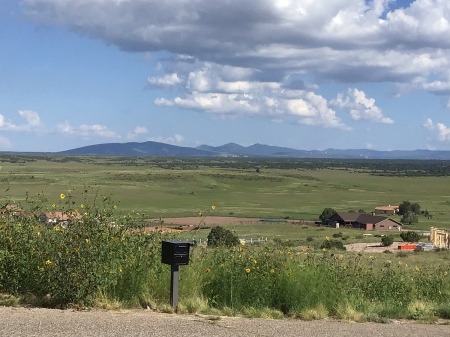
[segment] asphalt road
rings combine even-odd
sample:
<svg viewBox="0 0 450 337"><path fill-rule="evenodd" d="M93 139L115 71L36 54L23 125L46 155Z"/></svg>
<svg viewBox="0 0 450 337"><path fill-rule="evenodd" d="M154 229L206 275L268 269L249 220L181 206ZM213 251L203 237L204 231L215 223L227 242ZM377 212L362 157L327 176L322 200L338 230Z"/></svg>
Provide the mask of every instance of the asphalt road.
<svg viewBox="0 0 450 337"><path fill-rule="evenodd" d="M332 321L304 321L291 319L275 320L237 318L229 318L211 319L207 316L177 315L163 314L145 310L120 312L114 311L80 311L18 308L0 307L0 336L4 337L37 336L87 336L104 337L150 336L154 337L165 336L173 337L212 336L222 337L235 336L247 337L251 336L316 337L418 337L427 336L438 337L450 337L450 325L429 325L400 322L387 324L365 323L348 323Z"/></svg>

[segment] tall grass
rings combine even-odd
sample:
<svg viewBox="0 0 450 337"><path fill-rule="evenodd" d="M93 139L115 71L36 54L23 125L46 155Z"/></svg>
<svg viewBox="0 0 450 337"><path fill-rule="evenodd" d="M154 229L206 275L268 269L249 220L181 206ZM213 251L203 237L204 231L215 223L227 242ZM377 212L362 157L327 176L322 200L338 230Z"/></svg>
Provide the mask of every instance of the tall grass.
<svg viewBox="0 0 450 337"><path fill-rule="evenodd" d="M219 249L213 251L205 250L200 263L205 270L203 287L205 295L213 306L234 308L238 310L249 306L262 308L269 307L290 315L299 316L309 310L320 308L338 317L350 308L358 312L375 312L382 316L390 316L392 306L397 309L397 314L407 316L413 302L428 303L432 306L447 305L450 298L450 288L449 267L430 268L408 267L402 264L393 265L392 261L386 261L384 265L380 268L371 263L363 263L360 255L339 255L335 252L306 252L295 254L287 250L277 250L265 247L248 249L242 248L229 250Z"/></svg>
<svg viewBox="0 0 450 337"><path fill-rule="evenodd" d="M190 265L180 268L180 307L187 312L204 311L277 317L281 314L309 319L330 315L347 320L357 320L399 317L422 319L433 317L447 317L450 310L450 266L411 266L384 254L375 259L333 250L308 248L301 250L273 244L244 245L228 248L213 248L201 246L192 248ZM20 216L5 212L0 215L0 293L26 298L32 296L40 300L41 305L63 307L70 305L91 306L102 303L134 307L168 308L169 295L170 267L161 263L161 242L166 236L157 232L147 233L132 216L118 214L115 206L108 197L99 197L89 203L80 204L73 197L62 195L55 208L72 217L68 225L41 223L28 211ZM39 211L38 203L32 203L33 212Z"/></svg>
<svg viewBox="0 0 450 337"><path fill-rule="evenodd" d="M34 214L27 210L19 215L3 213L0 222L0 292L6 292L15 295L32 294L39 298L45 299L46 305L55 306L64 306L72 304L92 305L100 292L123 301L131 301L144 294L158 294L154 287L149 287L149 280L155 279L154 285L161 284L157 279L162 277L162 267L159 261L159 244L161 240L159 233L145 233L142 228L136 227L129 216L119 217L114 216L115 205L111 204L109 198L101 198L93 204L78 204L68 195L61 194L61 201L53 208L60 210L69 220L59 224L41 223L35 216L40 210L33 205Z"/></svg>

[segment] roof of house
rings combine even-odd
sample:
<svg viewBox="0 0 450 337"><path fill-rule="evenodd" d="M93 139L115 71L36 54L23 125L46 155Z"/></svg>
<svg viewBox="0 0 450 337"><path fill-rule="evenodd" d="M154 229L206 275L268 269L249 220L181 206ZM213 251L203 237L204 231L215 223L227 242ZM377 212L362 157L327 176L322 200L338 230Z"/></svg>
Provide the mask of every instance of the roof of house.
<svg viewBox="0 0 450 337"><path fill-rule="evenodd" d="M394 206L390 205L388 206L381 206L375 207L375 210L386 211L394 211L399 209L399 206Z"/></svg>
<svg viewBox="0 0 450 337"><path fill-rule="evenodd" d="M1 207L0 211L1 213L8 212L22 212L22 209L16 204L7 204L2 207Z"/></svg>
<svg viewBox="0 0 450 337"><path fill-rule="evenodd" d="M381 216L376 216L371 214L361 213L357 219L357 222L364 224L369 224L367 223L375 224L385 220L389 218Z"/></svg>
<svg viewBox="0 0 450 337"><path fill-rule="evenodd" d="M82 215L77 212L68 213L66 212L60 212L57 211L53 212L46 212L41 214L41 216L44 215L48 219L56 220L61 221L71 220L75 219L79 219L83 218L80 216Z"/></svg>
<svg viewBox="0 0 450 337"><path fill-rule="evenodd" d="M398 225L402 225L401 223L397 221L387 217L369 214L367 213L345 212L338 212L333 215L330 219L335 218L333 219L339 218L343 221L348 222L357 222L363 224L376 224L383 221L388 220L389 220L398 224Z"/></svg>
<svg viewBox="0 0 450 337"><path fill-rule="evenodd" d="M346 222L355 222L361 213L351 212L337 212L331 217L337 217Z"/></svg>

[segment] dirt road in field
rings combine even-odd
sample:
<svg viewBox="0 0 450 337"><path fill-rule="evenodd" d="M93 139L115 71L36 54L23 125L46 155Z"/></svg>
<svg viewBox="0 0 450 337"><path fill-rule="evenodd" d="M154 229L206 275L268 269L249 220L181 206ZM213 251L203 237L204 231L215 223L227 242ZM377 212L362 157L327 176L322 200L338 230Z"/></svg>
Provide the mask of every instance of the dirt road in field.
<svg viewBox="0 0 450 337"><path fill-rule="evenodd" d="M450 325L425 325L414 323L399 322L387 324L363 323L349 323L330 321L314 321L310 322L291 319L277 320L250 319L240 318L215 318L202 316L162 314L144 310L119 312L111 311L100 311L78 312L67 310L32 309L0 307L0 336L5 337L36 336L61 337L77 336L86 337L122 337L129 336L176 337L215 336L219 337L238 336L247 337L251 336L316 337L413 337L422 336L445 337L450 336Z"/></svg>

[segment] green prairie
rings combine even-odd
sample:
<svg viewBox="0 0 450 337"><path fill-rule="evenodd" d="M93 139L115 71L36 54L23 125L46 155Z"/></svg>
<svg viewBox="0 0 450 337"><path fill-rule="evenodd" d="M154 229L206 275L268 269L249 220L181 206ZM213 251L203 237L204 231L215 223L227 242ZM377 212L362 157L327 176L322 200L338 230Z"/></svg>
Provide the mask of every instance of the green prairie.
<svg viewBox="0 0 450 337"><path fill-rule="evenodd" d="M372 211L377 205L398 204L405 200L416 202L433 215L432 220L421 214L415 228L450 227L449 178L435 167L441 163L415 163L411 172L403 162L390 167L388 162L347 162L229 159L214 160L194 159L161 159L28 156L17 159L4 155L1 159L0 178L4 204L17 202L26 211L53 210L72 215L74 209L82 213L69 224L44 225L34 217L16 217L14 208L2 213L0 221L0 294L5 294L8 301L15 297L17 303L58 307L71 305L149 307L164 311L168 306L170 269L161 263L161 240L173 238L173 234L146 230L147 219L176 216L196 216L202 211L202 227L194 231L183 231L178 237L184 239L207 237L212 215L267 218L264 222L226 224L228 228L243 238L269 237L266 244L242 244L232 247L207 247L205 243L192 248L190 263L180 271L180 308L181 312L280 317L288 316L315 319L330 317L360 321L387 321L392 318L404 318L432 322L450 317L449 251L396 253L364 254L332 248L351 242L379 243L381 238L364 236L365 232L346 228L335 229L305 225L301 220L316 220L324 207L332 207L339 211L359 210ZM393 234L396 240L401 240L397 231Z"/></svg>
<svg viewBox="0 0 450 337"><path fill-rule="evenodd" d="M374 175L373 170L353 168L345 164L305 168L304 161L286 161L287 164L261 161L221 159L207 161L203 159L155 159L91 157L73 158L50 156L45 158L29 156L24 160L13 162L3 155L0 173L0 189L3 193L3 203L29 200L38 196L42 206L50 208L52 204L57 203L61 193L69 195L80 203L90 195L110 196L123 213L133 212L144 213L146 217L195 216L198 212L210 209L210 205L216 205L215 215L226 216L303 219L316 221L324 207L331 207L339 211L359 210L372 211L376 206L398 204L406 200L420 203L421 209L433 214L432 220L421 216L415 228L426 229L430 227L450 227L450 176L414 176ZM427 167L434 164L427 162Z"/></svg>

